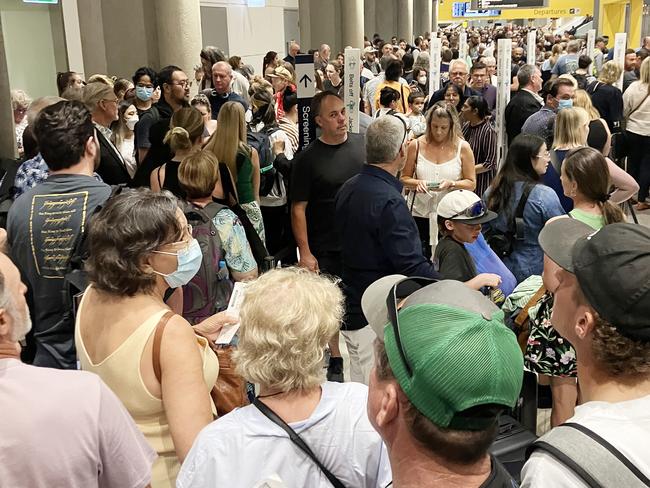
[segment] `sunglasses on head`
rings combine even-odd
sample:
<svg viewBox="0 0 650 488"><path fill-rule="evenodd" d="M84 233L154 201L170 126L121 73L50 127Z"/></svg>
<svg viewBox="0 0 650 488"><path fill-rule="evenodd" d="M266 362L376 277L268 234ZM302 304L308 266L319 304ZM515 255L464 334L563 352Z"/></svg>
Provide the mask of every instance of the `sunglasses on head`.
<svg viewBox="0 0 650 488"><path fill-rule="evenodd" d="M449 218L450 220L461 216L469 218L475 218L483 216L487 212L487 208L482 200L479 200L473 204L469 207L462 211L454 215Z"/></svg>
<svg viewBox="0 0 650 488"><path fill-rule="evenodd" d="M391 289L386 301L389 319L391 323L399 353L408 375L412 377L412 367L407 357L401 340L399 318L398 311L400 302L416 291L430 284L437 282L437 280L421 277L412 277L410 278L405 278L396 283Z"/></svg>

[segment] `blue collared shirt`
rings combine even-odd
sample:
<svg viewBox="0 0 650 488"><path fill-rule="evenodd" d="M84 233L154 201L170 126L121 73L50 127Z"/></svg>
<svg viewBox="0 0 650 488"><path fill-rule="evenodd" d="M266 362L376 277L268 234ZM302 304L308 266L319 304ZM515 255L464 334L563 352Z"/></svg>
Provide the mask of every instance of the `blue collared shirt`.
<svg viewBox="0 0 650 488"><path fill-rule="evenodd" d="M347 313L346 328L354 330L364 327L367 322L361 310L361 297L368 286L381 277L393 274L438 278L434 265L423 254L417 227L401 193L402 185L397 178L377 166L365 165L359 175L353 177L344 184L336 195L336 221L341 242L343 266L342 276L346 295Z"/></svg>

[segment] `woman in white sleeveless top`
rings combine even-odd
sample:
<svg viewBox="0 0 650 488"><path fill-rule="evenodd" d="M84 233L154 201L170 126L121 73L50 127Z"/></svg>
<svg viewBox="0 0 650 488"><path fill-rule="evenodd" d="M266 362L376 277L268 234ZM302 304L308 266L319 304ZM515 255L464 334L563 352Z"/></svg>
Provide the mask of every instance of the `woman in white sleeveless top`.
<svg viewBox="0 0 650 488"><path fill-rule="evenodd" d="M410 144L408 150L407 161L401 179L407 191L407 203L418 226L425 254L430 257L438 241L437 210L438 203L445 194L457 189L475 190L476 180L474 155L468 143L463 140L456 111L439 102L430 109L427 115L427 128L425 133Z"/></svg>

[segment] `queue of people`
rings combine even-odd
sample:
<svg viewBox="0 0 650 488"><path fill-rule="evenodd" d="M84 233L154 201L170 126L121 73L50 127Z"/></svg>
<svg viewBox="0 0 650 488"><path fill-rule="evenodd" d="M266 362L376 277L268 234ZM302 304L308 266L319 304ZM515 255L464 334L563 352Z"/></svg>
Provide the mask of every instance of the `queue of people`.
<svg viewBox="0 0 650 488"><path fill-rule="evenodd" d="M634 199L638 210L650 209L647 139L650 60L631 55L624 68L584 50L582 40L539 30L536 59L524 59L527 29L509 26L468 29L468 56L459 59L459 30L448 28L411 39L365 40L359 106L367 118L360 134L351 133L342 94L343 64L326 43L313 51L317 92L309 107L319 136L301 150L294 65L301 46L292 42L286 57L269 50L259 72L213 45L203 48L193 80L178 66L140 67L130 80L68 72L57 75L58 95L31 101L26 93L15 92L12 107L24 154L15 176L0 265L0 484L10 486L193 487L403 487L416 486L525 487L642 486L650 478L650 460L644 448L650 400L649 230L628 220L620 205ZM530 446L530 460L515 470L491 451L502 415L521 405L524 371L533 372L552 392L551 430ZM501 38L512 38L512 96L504 111L508 152L499 166L496 128L495 55ZM442 87L430 94L428 45L432 35L442 38ZM629 73L624 93L615 84L623 70ZM523 313L529 321L526 330L510 319ZM341 344L348 350L346 369Z"/></svg>

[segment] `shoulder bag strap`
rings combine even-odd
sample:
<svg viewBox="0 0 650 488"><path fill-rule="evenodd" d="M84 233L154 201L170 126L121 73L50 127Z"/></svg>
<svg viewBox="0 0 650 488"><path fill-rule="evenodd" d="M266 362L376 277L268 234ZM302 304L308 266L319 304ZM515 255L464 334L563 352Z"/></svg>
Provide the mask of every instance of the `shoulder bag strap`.
<svg viewBox="0 0 650 488"><path fill-rule="evenodd" d="M257 398L255 398L253 405L266 417L285 431L289 436L290 440L308 456L319 468L330 482L335 488L345 488L345 485L320 462L311 449L294 430L266 405Z"/></svg>
<svg viewBox="0 0 650 488"><path fill-rule="evenodd" d="M641 107L648 98L650 95L650 91L642 100L627 116L628 119L633 114Z"/></svg>
<svg viewBox="0 0 650 488"><path fill-rule="evenodd" d="M529 300L524 306L516 317L514 322L521 328L525 322L529 317L529 309L531 308L539 301L546 291L545 285L542 285L532 296Z"/></svg>
<svg viewBox="0 0 650 488"><path fill-rule="evenodd" d="M415 139L416 149L416 153L414 163L414 167L413 178L417 180L417 167L419 156L419 139ZM417 190L411 190L412 195L412 199L409 210L412 215L414 204L415 199L417 192Z"/></svg>
<svg viewBox="0 0 650 488"><path fill-rule="evenodd" d="M641 488L650 486L650 480L619 451L607 441L583 425L572 423L565 423L555 428L527 448L526 453L527 458L536 450L544 451L571 470L591 488L611 488L624 486L628 488Z"/></svg>
<svg viewBox="0 0 650 488"><path fill-rule="evenodd" d="M154 333L152 354L154 374L159 383L161 382L161 365L160 360L162 336L166 325L171 317L175 315L171 310L163 315L157 325Z"/></svg>
<svg viewBox="0 0 650 488"><path fill-rule="evenodd" d="M519 240L523 239L524 235L523 215L526 203L532 190L535 186L531 184L524 184L524 188L520 199L517 206L515 214L513 220L514 222L515 238Z"/></svg>

